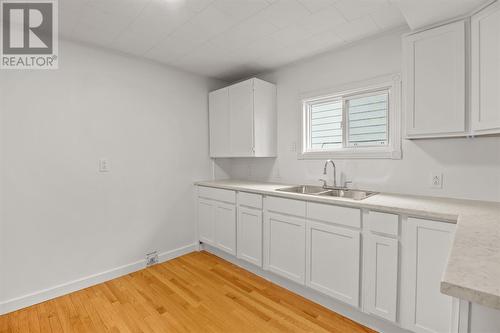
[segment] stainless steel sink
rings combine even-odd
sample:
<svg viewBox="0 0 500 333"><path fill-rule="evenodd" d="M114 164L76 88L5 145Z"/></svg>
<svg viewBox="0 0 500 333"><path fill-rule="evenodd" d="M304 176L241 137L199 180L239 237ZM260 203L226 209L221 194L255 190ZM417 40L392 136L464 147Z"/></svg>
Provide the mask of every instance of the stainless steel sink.
<svg viewBox="0 0 500 333"><path fill-rule="evenodd" d="M345 189L347 190L339 189L333 189L335 190L331 190L320 193L317 194L320 196L326 196L337 197L348 198L356 200L362 200L379 193L375 192L359 190L355 190Z"/></svg>
<svg viewBox="0 0 500 333"><path fill-rule="evenodd" d="M341 189L332 189L324 188L320 186L304 185L298 185L300 186L295 186L280 188L276 190L279 191L291 193L304 194L318 196L327 196L332 197L347 198L355 200L362 200L374 195L378 194L378 192L365 191L361 190Z"/></svg>
<svg viewBox="0 0 500 333"><path fill-rule="evenodd" d="M320 186L304 185L300 185L298 186L288 187L277 189L277 191L287 192L291 193L308 194L317 194L328 191L328 190Z"/></svg>

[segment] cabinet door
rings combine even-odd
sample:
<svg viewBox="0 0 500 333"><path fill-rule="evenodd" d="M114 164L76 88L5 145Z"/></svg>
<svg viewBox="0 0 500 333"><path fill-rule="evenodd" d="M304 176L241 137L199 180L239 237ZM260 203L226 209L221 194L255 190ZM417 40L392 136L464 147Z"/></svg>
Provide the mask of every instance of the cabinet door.
<svg viewBox="0 0 500 333"><path fill-rule="evenodd" d="M215 204L215 245L222 250L227 252L233 255L236 255L236 212L235 205L217 202Z"/></svg>
<svg viewBox="0 0 500 333"><path fill-rule="evenodd" d="M495 133L500 133L500 23L500 3L495 3L472 17L472 34L471 38L472 48L472 113L472 128L475 132L488 134Z"/></svg>
<svg viewBox="0 0 500 333"><path fill-rule="evenodd" d="M347 303L355 307L359 307L360 263L360 232L345 228L342 228L321 223L307 221L306 242L306 282L307 286Z"/></svg>
<svg viewBox="0 0 500 333"><path fill-rule="evenodd" d="M254 119L253 110L254 106L253 93L253 80L247 80L231 86L229 88L230 122L229 128L230 132L230 146L231 156L236 157L253 156L254 152Z"/></svg>
<svg viewBox="0 0 500 333"><path fill-rule="evenodd" d="M407 260L409 287L408 291L410 303L409 310L410 325L409 329L418 333L445 333L458 332L458 301L440 292L440 284L447 262L456 225L448 223L409 218L406 243L409 253Z"/></svg>
<svg viewBox="0 0 500 333"><path fill-rule="evenodd" d="M215 206L213 201L200 198L198 200L198 212L197 210L198 218L198 225L199 241L211 245L215 245Z"/></svg>
<svg viewBox="0 0 500 333"><path fill-rule="evenodd" d="M230 125L229 96L229 88L225 88L209 93L209 118L210 140L210 157L230 157L230 133L229 129Z"/></svg>
<svg viewBox="0 0 500 333"><path fill-rule="evenodd" d="M275 273L298 283L304 284L305 262L305 219L296 217L266 212L264 230L264 268Z"/></svg>
<svg viewBox="0 0 500 333"><path fill-rule="evenodd" d="M262 267L262 211L259 209L255 209L239 206L238 210L237 247L237 254L238 258L245 260L255 265Z"/></svg>
<svg viewBox="0 0 500 333"><path fill-rule="evenodd" d="M404 37L404 72L406 116L406 137L434 137L460 135L466 132L466 109L465 98L466 94L465 75L466 62L465 57L466 52L465 43L465 22L461 21Z"/></svg>
<svg viewBox="0 0 500 333"><path fill-rule="evenodd" d="M367 235L366 267L366 276L365 280L367 283L367 301L366 306L368 312L393 322L396 322L397 306L398 274L398 240L394 238L390 238L374 234Z"/></svg>

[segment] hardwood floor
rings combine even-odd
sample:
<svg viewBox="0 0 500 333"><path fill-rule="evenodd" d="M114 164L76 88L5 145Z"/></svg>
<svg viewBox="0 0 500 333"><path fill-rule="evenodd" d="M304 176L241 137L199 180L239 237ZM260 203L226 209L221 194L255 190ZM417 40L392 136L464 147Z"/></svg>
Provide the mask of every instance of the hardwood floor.
<svg viewBox="0 0 500 333"><path fill-rule="evenodd" d="M245 332L375 332L369 329L219 258L206 252L197 252L74 293L5 315L0 317L0 332L38 332L42 333L59 332Z"/></svg>

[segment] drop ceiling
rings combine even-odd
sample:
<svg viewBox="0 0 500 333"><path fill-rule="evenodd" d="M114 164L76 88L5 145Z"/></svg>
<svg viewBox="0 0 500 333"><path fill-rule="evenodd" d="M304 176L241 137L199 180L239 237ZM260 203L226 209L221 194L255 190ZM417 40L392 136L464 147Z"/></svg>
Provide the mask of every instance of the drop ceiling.
<svg viewBox="0 0 500 333"><path fill-rule="evenodd" d="M230 81L241 77L276 68L295 61L402 26L407 26L407 21L400 9L402 1L410 12L415 11L411 6L422 0L64 0L59 2L60 34L63 38L92 44L150 59L202 75ZM480 0L447 0L451 2L485 2ZM446 2L446 0L432 0L438 2ZM412 17L413 22L419 20Z"/></svg>

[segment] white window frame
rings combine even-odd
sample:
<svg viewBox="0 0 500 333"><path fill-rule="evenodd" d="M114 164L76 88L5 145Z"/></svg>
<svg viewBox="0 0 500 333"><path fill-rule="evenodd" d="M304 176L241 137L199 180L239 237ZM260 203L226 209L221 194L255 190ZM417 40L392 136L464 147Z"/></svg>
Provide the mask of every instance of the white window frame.
<svg viewBox="0 0 500 333"><path fill-rule="evenodd" d="M401 77L399 73L387 76L381 77L365 81L348 84L337 88L303 94L300 99L300 118L301 120L299 138L300 148L298 154L298 159L318 159L333 158L356 159L401 159L402 155L401 144L402 140L401 135ZM348 129L343 130L343 147L326 150L307 150L307 141L309 136L308 103L324 100L329 100L337 98L345 98L354 95L359 95L370 94L382 90L388 90L389 94L388 127L388 144L383 146L352 146L348 147L344 146L346 142ZM345 107L343 113L343 123L345 128Z"/></svg>

